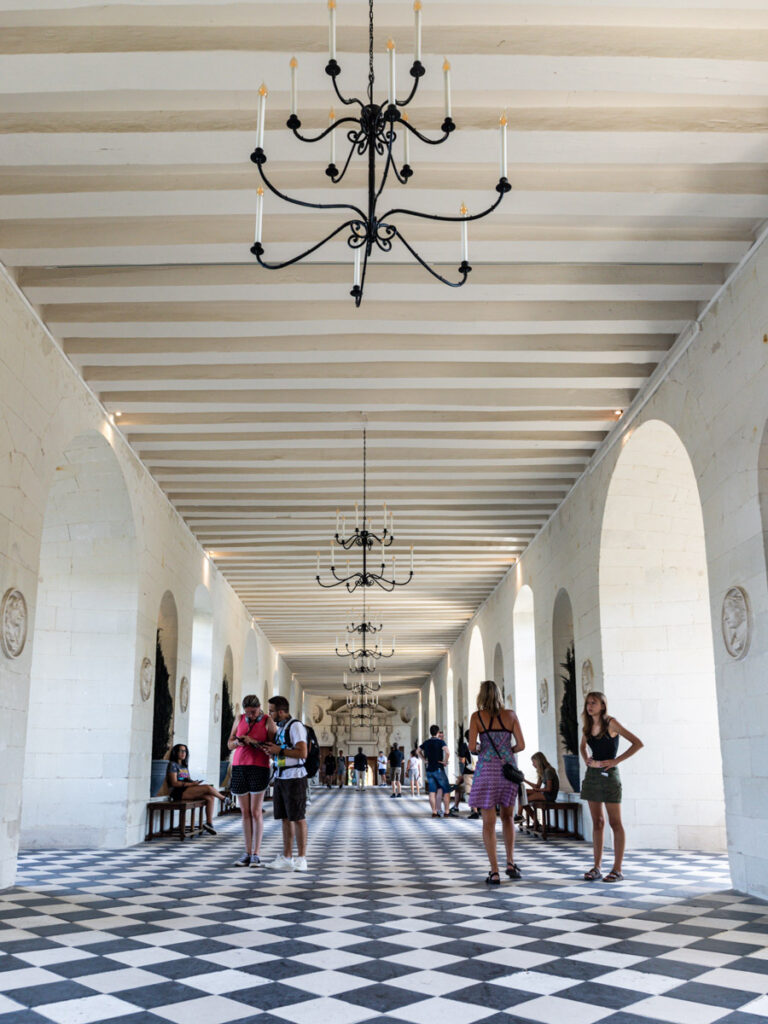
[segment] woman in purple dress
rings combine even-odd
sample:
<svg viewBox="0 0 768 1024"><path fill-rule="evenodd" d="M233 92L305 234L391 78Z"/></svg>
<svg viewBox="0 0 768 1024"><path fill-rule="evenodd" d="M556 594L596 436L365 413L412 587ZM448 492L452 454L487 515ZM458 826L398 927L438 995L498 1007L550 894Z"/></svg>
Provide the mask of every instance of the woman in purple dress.
<svg viewBox="0 0 768 1024"><path fill-rule="evenodd" d="M516 764L516 754L524 749L525 745L519 721L515 712L504 707L503 696L495 682L488 680L481 684L477 702L477 710L470 719L469 744L471 752L479 749L469 802L471 806L481 809L483 821L483 840L491 867L485 884L498 885L500 881L496 845L496 806L500 807L503 834L507 859L506 875L516 880L522 876L520 870L514 862L514 810L518 793L518 784L505 779L502 768L505 762Z"/></svg>

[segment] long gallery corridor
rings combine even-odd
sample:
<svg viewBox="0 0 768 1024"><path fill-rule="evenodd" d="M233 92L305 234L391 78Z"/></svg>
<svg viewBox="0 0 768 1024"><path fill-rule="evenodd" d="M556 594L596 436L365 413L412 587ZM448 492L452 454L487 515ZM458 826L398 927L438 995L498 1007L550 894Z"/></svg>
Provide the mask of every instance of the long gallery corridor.
<svg viewBox="0 0 768 1024"><path fill-rule="evenodd" d="M226 1024L238 1021L352 1024L367 1020L450 1024L541 1022L628 1024L661 1020L697 1024L756 1024L768 1017L768 903L729 891L727 860L721 855L683 852L631 851L624 883L608 885L580 881L588 851L580 844L519 836L518 859L524 878L491 891L480 884L485 864L477 821L429 818L424 798L390 802L387 790L318 792L311 807L310 872L301 874L231 867L240 850L239 820L219 817L219 837L150 844L114 852L27 852L21 858L18 886L0 895L0 1022L76 1024L117 1019L124 1024ZM278 852L275 822L267 815L264 855Z"/></svg>

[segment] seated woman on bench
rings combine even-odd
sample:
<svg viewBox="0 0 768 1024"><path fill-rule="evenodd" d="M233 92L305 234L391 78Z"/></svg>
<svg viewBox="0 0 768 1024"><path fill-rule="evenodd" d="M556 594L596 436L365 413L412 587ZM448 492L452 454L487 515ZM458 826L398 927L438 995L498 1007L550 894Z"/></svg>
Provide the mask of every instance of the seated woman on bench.
<svg viewBox="0 0 768 1024"><path fill-rule="evenodd" d="M188 765L189 752L186 744L177 744L172 748L166 773L166 777L171 799L175 801L183 801L204 800L206 805L206 822L203 826L204 831L212 835L217 834L212 824L213 813L215 799L226 800L225 796L214 787L206 784L199 780L191 780Z"/></svg>
<svg viewBox="0 0 768 1024"><path fill-rule="evenodd" d="M539 751L532 755L531 761L537 774L537 782L528 784L532 787L526 793L528 801L544 801L548 803L554 803L559 793L560 781L557 772L549 762L543 752Z"/></svg>

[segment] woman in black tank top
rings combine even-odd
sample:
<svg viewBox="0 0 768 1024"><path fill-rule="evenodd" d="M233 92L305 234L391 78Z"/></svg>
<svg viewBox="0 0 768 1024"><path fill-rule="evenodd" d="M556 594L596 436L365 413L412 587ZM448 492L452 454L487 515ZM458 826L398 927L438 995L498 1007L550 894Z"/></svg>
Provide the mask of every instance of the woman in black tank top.
<svg viewBox="0 0 768 1024"><path fill-rule="evenodd" d="M604 693L593 691L586 695L582 719L583 726L580 751L587 768L581 791L582 798L588 802L593 824L593 840L594 866L584 874L584 879L591 882L600 879L606 882L623 881L622 866L625 844L625 836L620 809L622 789L617 765L642 748L642 742L607 713L607 703ZM614 861L612 870L603 878L601 868L605 822L603 815L603 804L613 833ZM630 744L629 748L618 756L619 736L624 737Z"/></svg>

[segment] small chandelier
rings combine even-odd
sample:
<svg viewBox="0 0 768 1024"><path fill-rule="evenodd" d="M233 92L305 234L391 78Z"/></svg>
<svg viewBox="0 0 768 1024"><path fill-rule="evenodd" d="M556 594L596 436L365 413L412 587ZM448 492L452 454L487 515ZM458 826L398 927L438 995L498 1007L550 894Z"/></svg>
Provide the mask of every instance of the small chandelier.
<svg viewBox="0 0 768 1024"><path fill-rule="evenodd" d="M367 619L365 601L363 601L363 612L362 621L358 624L352 622L346 628L350 638L346 639L342 649L336 636L335 652L338 657L349 658L348 668L351 673L359 674L372 673L376 670L376 663L382 658L392 658L395 653L395 639L393 635L391 650L386 652L382 646L381 639L377 639L372 645L368 638L381 632L383 628L381 624L375 625Z"/></svg>
<svg viewBox="0 0 768 1024"><path fill-rule="evenodd" d="M357 116L336 117L332 108L329 126L312 138L300 133L301 122L297 114L297 62L294 56L290 63L291 83L291 112L286 125L301 142L316 143L328 137L331 157L324 173L335 185L343 180L354 155L368 156L367 201L365 208L349 202L325 203L310 202L289 196L272 184L265 172L264 138L267 90L263 83L259 90L256 146L251 156L267 189L283 201L309 209L351 211L352 216L342 222L328 235L295 257L278 263L264 262L263 229L264 188L257 189L255 242L250 250L262 267L272 270L283 269L313 254L337 236L344 236L354 255L353 287L351 293L358 308L362 301L368 264L375 247L384 254L391 252L394 242L399 241L416 261L438 280L451 287L462 287L472 269L468 261L467 223L486 217L495 210L511 187L507 177L507 121L504 115L500 118L500 177L495 187L498 197L484 211L470 215L463 203L459 217L443 216L395 206L379 214L378 204L390 175L402 184L406 185L414 173L410 163L410 136L430 146L443 144L457 127L452 119L450 65L446 58L443 65L444 116L441 128L442 136L430 139L412 125L405 110L415 96L425 69L421 61L421 0L414 1L416 46L410 73L414 83L405 99L396 99L395 43L390 39L387 44L388 66L388 96L385 102L375 103L373 0L369 0L369 70L366 102L358 98L346 98L337 85L341 69L336 59L336 0L329 0L329 59L325 69L338 99L346 107L358 106ZM458 268L459 280L449 280L429 265L407 240L396 222L400 215L426 220L461 224L461 260ZM341 171L336 164L336 140L344 132L349 149L341 157ZM403 133L402 163L399 168L393 149L399 133ZM384 164L377 169L377 156Z"/></svg>
<svg viewBox="0 0 768 1024"><path fill-rule="evenodd" d="M385 558L386 549L392 545L394 540L392 511L388 513L386 503L383 510L383 525L380 533L374 532L367 508L367 431L363 430L363 487L362 526L359 505L355 503L355 524L353 533L347 534L345 517L337 510L336 519L336 532L330 543L330 571L333 578L331 582L324 582L320 576L321 567L319 551L317 555L317 569L316 580L320 586L327 589L344 585L350 594L359 587L363 588L377 586L388 593L398 587L407 585L413 578L413 567L414 549L410 547L410 571L405 579L396 579L396 556L392 554L391 567L388 573ZM349 559L340 575L335 563L335 545L348 552L355 548L362 549L362 570L352 572ZM374 547L381 549L381 560L378 570L369 566L374 557Z"/></svg>

